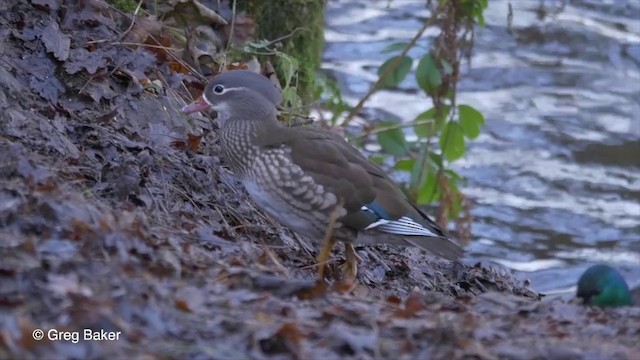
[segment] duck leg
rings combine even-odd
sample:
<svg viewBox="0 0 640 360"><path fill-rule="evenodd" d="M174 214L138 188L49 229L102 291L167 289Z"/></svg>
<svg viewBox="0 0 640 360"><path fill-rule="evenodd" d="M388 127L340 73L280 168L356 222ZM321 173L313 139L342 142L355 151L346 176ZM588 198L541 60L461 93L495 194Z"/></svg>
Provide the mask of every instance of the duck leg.
<svg viewBox="0 0 640 360"><path fill-rule="evenodd" d="M324 240L324 244L317 256L318 272L318 278L322 280L324 277L324 271L331 253L331 251L335 243L334 237L330 236Z"/></svg>
<svg viewBox="0 0 640 360"><path fill-rule="evenodd" d="M340 267L343 275L345 279L351 280L355 280L357 273L357 268L358 264L361 260L355 251L353 244L349 243L345 243L345 261Z"/></svg>
<svg viewBox="0 0 640 360"><path fill-rule="evenodd" d="M329 217L329 222L325 234L323 241L323 246L317 256L318 272L318 276L320 280L324 279L324 271L332 249L336 242L333 233L340 208L343 206L340 202L339 204L331 213Z"/></svg>

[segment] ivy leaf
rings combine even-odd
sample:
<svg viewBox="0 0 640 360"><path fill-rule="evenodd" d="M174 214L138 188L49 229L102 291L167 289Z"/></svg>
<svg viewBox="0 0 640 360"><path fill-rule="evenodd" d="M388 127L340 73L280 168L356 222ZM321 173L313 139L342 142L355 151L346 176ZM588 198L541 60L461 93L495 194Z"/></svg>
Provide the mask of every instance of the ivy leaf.
<svg viewBox="0 0 640 360"><path fill-rule="evenodd" d="M400 58L399 62L395 68L387 75L382 84L382 87L389 88L397 87L406 77L410 71L413 61L410 57L404 56ZM386 71L389 66L399 58L398 56L394 56L386 61L379 67L378 71L378 75L380 76Z"/></svg>
<svg viewBox="0 0 640 360"><path fill-rule="evenodd" d="M431 54L427 54L421 58L416 71L416 79L419 85L425 92L430 93L434 91L437 87L441 85L442 81L440 72L436 65L435 61Z"/></svg>
<svg viewBox="0 0 640 360"><path fill-rule="evenodd" d="M456 160L462 157L466 151L464 136L462 129L459 123L451 121L445 125L440 137L439 142L443 157L450 161Z"/></svg>
<svg viewBox="0 0 640 360"><path fill-rule="evenodd" d="M458 108L459 121L465 136L471 139L474 139L479 136L481 127L485 122L484 116L479 111L472 107L468 105L459 105Z"/></svg>
<svg viewBox="0 0 640 360"><path fill-rule="evenodd" d="M446 105L442 107L441 113L439 117L436 116L437 112L435 107L432 108L418 115L414 121L415 124L419 122L423 124L416 124L414 127L414 131L419 138L427 138L431 136L438 131L444 122L444 120L448 117L450 109L450 105ZM426 122L429 120L433 120L435 122Z"/></svg>
<svg viewBox="0 0 640 360"><path fill-rule="evenodd" d="M382 51L382 53L389 53L393 52L400 51L404 50L408 44L409 43L403 42L395 42L397 43L393 43L385 47Z"/></svg>
<svg viewBox="0 0 640 360"><path fill-rule="evenodd" d="M406 154L408 147L405 138L404 134L401 129L397 128L391 128L377 133L377 139L383 150L387 153L396 156L401 156Z"/></svg>

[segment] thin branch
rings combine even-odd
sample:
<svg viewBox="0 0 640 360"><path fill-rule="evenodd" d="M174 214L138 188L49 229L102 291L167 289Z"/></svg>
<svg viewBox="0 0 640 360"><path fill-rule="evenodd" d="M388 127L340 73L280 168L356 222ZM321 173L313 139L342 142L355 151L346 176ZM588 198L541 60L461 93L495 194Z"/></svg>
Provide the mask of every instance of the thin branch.
<svg viewBox="0 0 640 360"><path fill-rule="evenodd" d="M232 9L232 15L229 34L227 41L227 46L224 54L228 53L230 48L231 48L234 30L235 30L236 15L237 7L236 9L237 1L238 0L233 0Z"/></svg>
<svg viewBox="0 0 640 360"><path fill-rule="evenodd" d="M412 187L416 190L418 186L424 182L427 175L428 163L428 156L430 151L431 141L434 136L429 136L425 144L423 144L420 155L420 168L418 174L418 178L415 187ZM430 125L430 133L433 134L433 127L434 123L432 122ZM412 200L417 201L417 197ZM430 198L434 197L431 193Z"/></svg>
<svg viewBox="0 0 640 360"><path fill-rule="evenodd" d="M416 34L398 56L394 59L371 87L368 92L348 114L342 124L345 128L349 123L362 109L364 105L374 93L378 90L385 80L397 67L400 63L401 59L409 52L409 50L415 46L417 42L422 36L428 27L432 26L437 19L437 15L440 12L438 7L433 13L433 16L423 24L423 26Z"/></svg>
<svg viewBox="0 0 640 360"><path fill-rule="evenodd" d="M268 47L275 44L279 42L287 39L291 37L297 33L298 31L307 30L309 29L302 27L298 27L294 29L293 29L291 33L287 34L273 40L269 41L266 45L266 47Z"/></svg>
<svg viewBox="0 0 640 360"><path fill-rule="evenodd" d="M434 122L434 118L422 121L416 121L408 123L400 123L390 126L381 128L377 128L373 130L364 132L358 135L353 136L348 138L349 142L356 139L363 138L370 135L384 132L392 130L406 128L415 126L420 125L430 124Z"/></svg>
<svg viewBox="0 0 640 360"><path fill-rule="evenodd" d="M169 47L161 45L156 45L143 43L127 42L113 42L109 45L120 46L136 46L152 48L166 50L178 51L181 49Z"/></svg>
<svg viewBox="0 0 640 360"><path fill-rule="evenodd" d="M132 29L134 27L137 16L137 14L141 7L143 0L140 0L137 5L135 11L134 9L133 15L130 19L131 22L128 28L122 33L120 35L115 41L119 41L125 38L125 37Z"/></svg>

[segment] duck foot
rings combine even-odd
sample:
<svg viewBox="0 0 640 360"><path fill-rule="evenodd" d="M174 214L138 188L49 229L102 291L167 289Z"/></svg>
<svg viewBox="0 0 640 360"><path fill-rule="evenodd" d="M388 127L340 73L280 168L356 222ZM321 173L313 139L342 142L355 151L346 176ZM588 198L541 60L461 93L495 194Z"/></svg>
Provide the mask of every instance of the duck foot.
<svg viewBox="0 0 640 360"><path fill-rule="evenodd" d="M362 260L357 254L352 244L345 243L345 261L340 267L343 277L347 280L355 280L357 275L357 269L358 265Z"/></svg>

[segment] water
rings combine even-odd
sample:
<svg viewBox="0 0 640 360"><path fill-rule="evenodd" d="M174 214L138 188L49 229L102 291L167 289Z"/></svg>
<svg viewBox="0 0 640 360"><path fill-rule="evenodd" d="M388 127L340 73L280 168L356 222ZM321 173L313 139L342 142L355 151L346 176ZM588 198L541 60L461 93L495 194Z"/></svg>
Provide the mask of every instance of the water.
<svg viewBox="0 0 640 360"><path fill-rule="evenodd" d="M487 122L480 137L472 142L464 159L455 163L455 168L470 181L463 190L474 202L473 240L468 248L471 258L499 263L530 279L535 289L544 292L570 290L586 267L599 262L609 263L620 269L632 286L640 284L640 18L640 1L545 1L548 15L541 21L538 16L539 1L513 1L513 35L507 32L508 1L492 1L486 13L486 27L477 31L471 70L465 66L459 86L458 102L473 105L485 115ZM354 105L376 79L377 67L390 55L379 52L388 44L411 39L429 13L422 0L331 0L327 10L323 69L336 78L347 101ZM419 92L412 73L397 91L380 91L371 98L366 107L385 119L408 121L430 107L430 100ZM428 48L436 32L429 29L419 45ZM413 49L409 54L418 57L425 50Z"/></svg>

